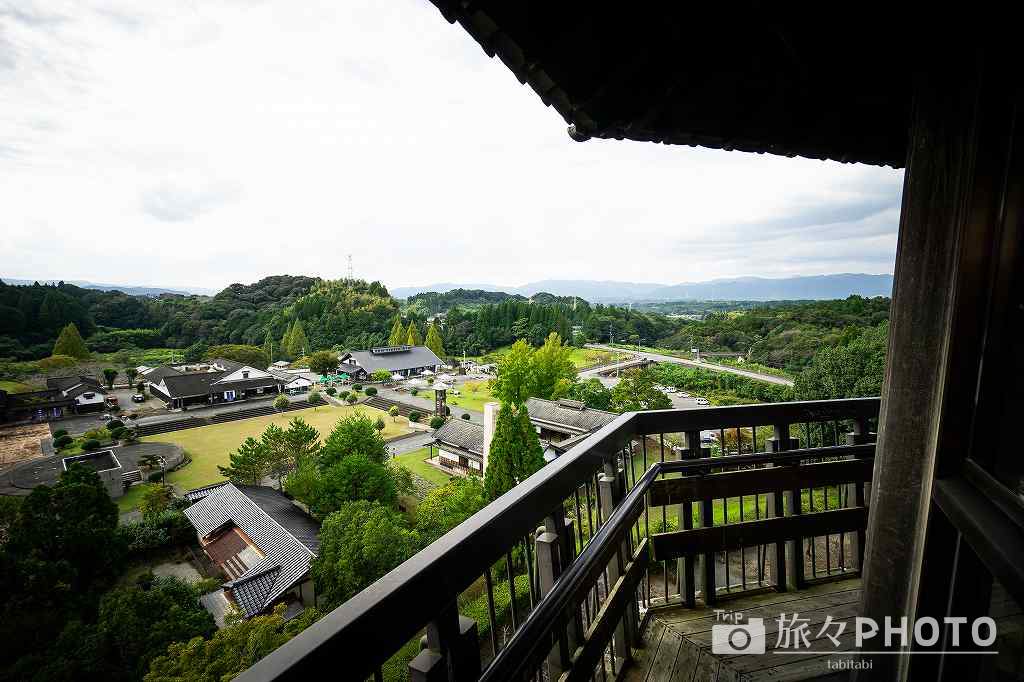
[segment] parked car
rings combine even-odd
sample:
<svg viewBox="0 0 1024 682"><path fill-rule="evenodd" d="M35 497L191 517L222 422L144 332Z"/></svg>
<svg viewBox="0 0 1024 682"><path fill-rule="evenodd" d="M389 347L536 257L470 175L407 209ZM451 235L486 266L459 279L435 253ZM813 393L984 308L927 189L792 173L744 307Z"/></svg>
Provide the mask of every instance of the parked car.
<svg viewBox="0 0 1024 682"><path fill-rule="evenodd" d="M118 406L118 400L116 396L107 396L105 400L106 404L111 407L115 407Z"/></svg>
<svg viewBox="0 0 1024 682"><path fill-rule="evenodd" d="M711 403L705 398L699 398L698 397L697 402L698 405L707 406Z"/></svg>
<svg viewBox="0 0 1024 682"><path fill-rule="evenodd" d="M142 394L134 394L131 398L132 402L137 403L141 403L145 402L145 396Z"/></svg>

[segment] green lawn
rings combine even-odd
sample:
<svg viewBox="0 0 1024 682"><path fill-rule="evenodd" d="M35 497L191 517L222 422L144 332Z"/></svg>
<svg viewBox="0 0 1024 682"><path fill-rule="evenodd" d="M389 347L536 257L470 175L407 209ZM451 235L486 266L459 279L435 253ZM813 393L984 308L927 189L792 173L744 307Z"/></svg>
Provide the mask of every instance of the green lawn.
<svg viewBox="0 0 1024 682"><path fill-rule="evenodd" d="M476 412L483 412L484 404L498 400L491 393L488 380L479 381L468 381L459 387L460 395L456 396L449 392L447 398L447 404ZM420 391L419 395L431 401L436 397L433 390Z"/></svg>
<svg viewBox="0 0 1024 682"><path fill-rule="evenodd" d="M327 436L338 420L354 411L363 412L372 418L383 417L386 426L383 434L386 439L410 432L407 419L399 417L395 420L382 411L360 405L340 407L331 405L293 411L146 437L143 441L174 443L184 448L193 461L182 469L169 473L167 477L168 482L183 490L199 487L223 480L216 466L227 464L229 456L248 436L258 437L271 422L285 428L291 419L300 417L320 431L323 438Z"/></svg>
<svg viewBox="0 0 1024 682"><path fill-rule="evenodd" d="M148 486L146 483L140 483L132 486L127 490L123 496L117 499L117 505L120 513L125 513L137 509L142 500L143 495Z"/></svg>
<svg viewBox="0 0 1024 682"><path fill-rule="evenodd" d="M577 368L582 368L610 362L615 359L615 353L598 349L580 348L572 347L570 358Z"/></svg>
<svg viewBox="0 0 1024 682"><path fill-rule="evenodd" d="M425 447L395 457L394 461L408 469L422 478L438 486L444 485L452 476L424 462L430 456L429 449Z"/></svg>
<svg viewBox="0 0 1024 682"><path fill-rule="evenodd" d="M0 379L0 389L9 393L27 392L33 390L30 385L17 381Z"/></svg>

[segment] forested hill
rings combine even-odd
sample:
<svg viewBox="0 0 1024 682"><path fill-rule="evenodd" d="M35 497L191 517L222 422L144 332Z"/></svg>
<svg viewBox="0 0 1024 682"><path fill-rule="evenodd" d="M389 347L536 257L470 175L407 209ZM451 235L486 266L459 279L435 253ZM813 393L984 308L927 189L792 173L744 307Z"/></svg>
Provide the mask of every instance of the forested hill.
<svg viewBox="0 0 1024 682"><path fill-rule="evenodd" d="M573 305L574 301L583 300L572 296L558 296L544 292L538 292L529 297L517 294L477 289L453 289L445 292L425 292L412 295L407 298L404 310L416 314L428 316L446 312L457 306L464 308L475 308L485 305L493 305L509 300L546 305Z"/></svg>

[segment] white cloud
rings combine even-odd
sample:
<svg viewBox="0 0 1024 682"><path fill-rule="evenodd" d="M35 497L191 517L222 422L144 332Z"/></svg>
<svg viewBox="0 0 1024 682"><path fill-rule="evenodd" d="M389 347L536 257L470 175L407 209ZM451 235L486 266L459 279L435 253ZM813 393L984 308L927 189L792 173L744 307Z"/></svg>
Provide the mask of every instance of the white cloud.
<svg viewBox="0 0 1024 682"><path fill-rule="evenodd" d="M845 271L892 272L901 174L893 170L689 148L607 141L571 142L561 119L466 34L422 0L346 2L167 3L0 1L0 275L215 287L284 272L337 277L345 272L345 255L352 252L357 275L398 285L453 281L517 284L546 277L676 282L723 276L805 274Z"/></svg>

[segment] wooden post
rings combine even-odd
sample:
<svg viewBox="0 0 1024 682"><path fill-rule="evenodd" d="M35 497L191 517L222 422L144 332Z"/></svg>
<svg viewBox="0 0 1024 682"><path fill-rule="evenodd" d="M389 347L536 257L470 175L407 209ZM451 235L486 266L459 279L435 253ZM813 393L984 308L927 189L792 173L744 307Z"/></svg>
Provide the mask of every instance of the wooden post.
<svg viewBox="0 0 1024 682"><path fill-rule="evenodd" d="M799 589L803 582L803 540L798 538L794 540L776 542L772 559L777 588L780 592ZM801 502L800 491L787 490L769 493L767 515L771 517L799 514ZM777 424L773 426L774 434L767 442L767 451L772 452L781 452L798 447L798 442L790 437L790 424Z"/></svg>
<svg viewBox="0 0 1024 682"><path fill-rule="evenodd" d="M854 419L853 432L846 434L846 445L857 445L869 443L874 435L869 432L867 420L863 418ZM853 506L865 506L866 502L870 497L870 484L860 481L847 485L847 505L852 500ZM865 531L861 529L853 534L852 543L852 554L857 557L857 570L863 570L863 566L865 543ZM840 540L845 541L845 537Z"/></svg>
<svg viewBox="0 0 1024 682"><path fill-rule="evenodd" d="M456 602L453 601L428 625L424 643L426 645L408 665L409 677L412 682L471 682L478 679L482 669L481 665L477 626L475 621L458 614Z"/></svg>
<svg viewBox="0 0 1024 682"><path fill-rule="evenodd" d="M612 460L604 463L604 473L599 478L599 495L602 512L606 520L611 516L621 499L621 491L618 486L619 478L616 465ZM628 660L631 656L629 644L632 638L631 634L635 629L635 625L632 621L633 610L627 609L621 621L616 625L613 637L614 647L617 655ZM614 585L622 574L622 568L625 564L621 543L608 565L607 570L609 586Z"/></svg>

